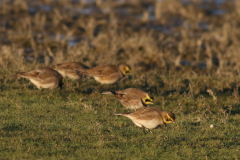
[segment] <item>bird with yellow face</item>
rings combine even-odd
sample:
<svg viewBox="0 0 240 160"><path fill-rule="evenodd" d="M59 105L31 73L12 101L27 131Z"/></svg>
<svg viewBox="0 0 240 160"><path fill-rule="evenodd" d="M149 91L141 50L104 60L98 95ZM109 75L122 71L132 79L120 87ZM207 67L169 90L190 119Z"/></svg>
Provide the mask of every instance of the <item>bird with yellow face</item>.
<svg viewBox="0 0 240 160"><path fill-rule="evenodd" d="M125 76L131 73L131 68L128 66L124 64L122 64L118 66L116 65L105 65L99 66L89 69L82 69L78 70L90 76L94 77L95 80L103 84L112 84L123 78Z"/></svg>
<svg viewBox="0 0 240 160"><path fill-rule="evenodd" d="M132 120L134 124L143 129L143 130L145 134L145 129L151 133L153 132L149 129L153 129L161 125L169 124L175 122L175 117L173 113L171 112L163 111L159 109L151 107L145 107L143 108L138 110L132 113L120 114L113 114L116 115L121 115L127 117Z"/></svg>
<svg viewBox="0 0 240 160"><path fill-rule="evenodd" d="M129 109L139 109L145 107L150 104L153 104L153 96L148 93L138 89L134 88L130 88L120 91L109 91L101 93L103 94L110 94L114 95L115 98L120 101L122 105Z"/></svg>

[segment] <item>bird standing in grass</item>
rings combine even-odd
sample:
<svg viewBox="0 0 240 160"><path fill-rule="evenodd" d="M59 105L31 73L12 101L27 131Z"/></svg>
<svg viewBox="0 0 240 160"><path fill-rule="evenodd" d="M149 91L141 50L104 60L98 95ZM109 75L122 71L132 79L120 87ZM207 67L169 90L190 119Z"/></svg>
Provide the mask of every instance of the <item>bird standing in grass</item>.
<svg viewBox="0 0 240 160"><path fill-rule="evenodd" d="M129 66L122 64L118 66L116 65L107 65L99 66L89 69L79 69L79 71L84 73L90 76L94 77L95 80L103 84L112 84L123 78L125 76L132 72Z"/></svg>
<svg viewBox="0 0 240 160"><path fill-rule="evenodd" d="M53 68L57 71L65 78L65 77L69 77L71 79L76 80L81 79L81 78L83 75L83 73L78 70L85 69L89 68L88 67L78 62L66 62L68 63L64 63L58 64Z"/></svg>
<svg viewBox="0 0 240 160"><path fill-rule="evenodd" d="M130 88L120 91L109 91L101 93L103 94L110 94L114 95L114 97L120 101L122 105L126 107L126 108L133 109L139 109L145 107L150 104L153 104L153 97L148 93L138 89L134 88Z"/></svg>
<svg viewBox="0 0 240 160"><path fill-rule="evenodd" d="M137 126L142 128L145 134L145 129L152 133L151 129L158 127L159 125L163 125L175 122L175 117L173 113L165 111L163 111L159 109L151 107L145 107L143 108L138 110L132 113L114 114L115 115L121 115L130 118L133 122Z"/></svg>
<svg viewBox="0 0 240 160"><path fill-rule="evenodd" d="M26 78L30 80L38 89L42 90L43 88L47 88L54 89L58 87L58 86L61 87L63 78L58 72L51 68L47 67L42 67L35 70L28 72L23 72L17 73L17 76L20 77Z"/></svg>

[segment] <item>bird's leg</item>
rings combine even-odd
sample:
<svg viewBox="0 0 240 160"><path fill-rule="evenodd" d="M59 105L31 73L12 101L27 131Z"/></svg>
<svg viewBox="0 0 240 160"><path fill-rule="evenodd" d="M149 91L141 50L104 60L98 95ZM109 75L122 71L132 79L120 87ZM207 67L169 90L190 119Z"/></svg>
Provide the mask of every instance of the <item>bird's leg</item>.
<svg viewBox="0 0 240 160"><path fill-rule="evenodd" d="M143 129L144 134L146 134L145 129L145 127L144 126L140 127Z"/></svg>
<svg viewBox="0 0 240 160"><path fill-rule="evenodd" d="M146 128L152 135L153 133L150 129Z"/></svg>
<svg viewBox="0 0 240 160"><path fill-rule="evenodd" d="M102 82L101 85L98 86L98 89L100 93L104 90L104 84Z"/></svg>
<svg viewBox="0 0 240 160"><path fill-rule="evenodd" d="M112 89L110 87L111 84L107 84L108 90Z"/></svg>
<svg viewBox="0 0 240 160"><path fill-rule="evenodd" d="M122 81L128 77L126 76L125 76L119 81Z"/></svg>
<svg viewBox="0 0 240 160"><path fill-rule="evenodd" d="M119 89L120 88L119 83L116 83L116 88Z"/></svg>
<svg viewBox="0 0 240 160"><path fill-rule="evenodd" d="M135 104L133 108L136 112L137 108L135 106Z"/></svg>

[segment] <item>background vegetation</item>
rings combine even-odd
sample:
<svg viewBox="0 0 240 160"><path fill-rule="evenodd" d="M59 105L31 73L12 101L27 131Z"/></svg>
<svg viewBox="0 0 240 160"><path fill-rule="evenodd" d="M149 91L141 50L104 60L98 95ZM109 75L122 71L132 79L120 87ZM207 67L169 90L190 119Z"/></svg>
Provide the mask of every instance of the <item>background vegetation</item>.
<svg viewBox="0 0 240 160"><path fill-rule="evenodd" d="M240 159L240 131L239 127L240 113L239 95L240 41L240 1L226 0L189 0L185 1L173 0L156 1L152 0L134 0L130 1L96 0L71 1L63 0L0 0L0 131L0 159L219 159ZM23 79L14 79L8 76L18 71L29 71L40 65L51 66L55 64L70 61L79 61L90 67L108 63L115 64L125 63L131 66L133 74L125 79L113 85L101 85L91 78L85 78L78 82L66 79L62 90L46 90L40 91L27 80ZM148 91L154 95L154 107L173 112L176 116L176 123L161 127L153 130L153 134L145 134L128 119L124 117L113 116L113 113L129 112L113 96L101 95L101 91L125 89L129 87L134 87Z"/></svg>

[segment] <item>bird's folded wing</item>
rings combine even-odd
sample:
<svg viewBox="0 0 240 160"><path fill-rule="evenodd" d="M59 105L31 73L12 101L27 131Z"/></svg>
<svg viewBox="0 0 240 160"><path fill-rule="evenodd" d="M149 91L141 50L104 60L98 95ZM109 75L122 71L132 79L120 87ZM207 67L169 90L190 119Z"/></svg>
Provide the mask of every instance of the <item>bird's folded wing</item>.
<svg viewBox="0 0 240 160"><path fill-rule="evenodd" d="M141 109L135 112L134 112L133 116L134 116L138 119L145 119L146 120L151 119L155 117L158 117L159 115L159 113L158 112L147 107L142 109Z"/></svg>
<svg viewBox="0 0 240 160"><path fill-rule="evenodd" d="M111 66L99 66L92 69L88 69L86 70L87 72L88 73L92 76L97 76L99 77L104 76L108 76L119 71L119 70L118 66L114 66L110 65Z"/></svg>

